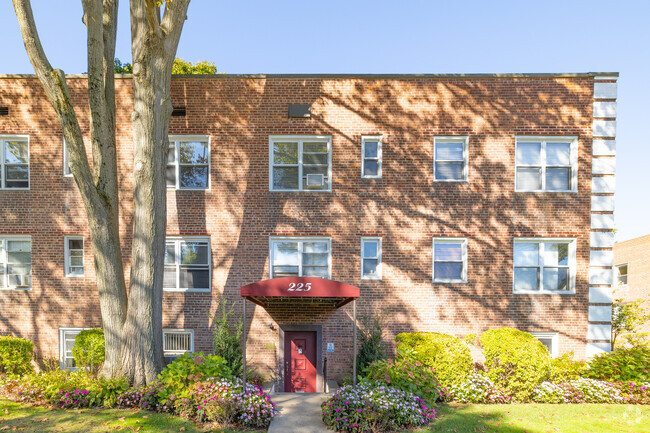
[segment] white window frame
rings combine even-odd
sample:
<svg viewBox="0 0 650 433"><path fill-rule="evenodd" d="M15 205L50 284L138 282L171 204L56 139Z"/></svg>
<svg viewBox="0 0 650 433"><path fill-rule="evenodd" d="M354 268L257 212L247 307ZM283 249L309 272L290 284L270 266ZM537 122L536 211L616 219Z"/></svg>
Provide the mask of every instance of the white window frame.
<svg viewBox="0 0 650 433"><path fill-rule="evenodd" d="M625 264L616 265L615 268L616 283L616 287L624 288L628 286L629 267L628 263L623 263ZM621 284L620 281L621 274L620 272L620 268L624 266L627 268L627 273L625 274L626 280L625 284Z"/></svg>
<svg viewBox="0 0 650 433"><path fill-rule="evenodd" d="M0 290L26 291L32 290L33 284L32 278L33 272L33 244L31 236L5 235L0 235L0 267L3 267L4 272L0 277L0 278L4 278L3 285ZM28 287L8 286L8 248L7 241L25 241L30 242L30 248L32 256L32 259L30 263L30 283Z"/></svg>
<svg viewBox="0 0 650 433"><path fill-rule="evenodd" d="M61 370L77 371L80 367L65 367L65 360L67 359L65 355L65 334L68 332L77 332L77 336L81 331L90 329L92 328L81 328L70 327L66 328L59 328L59 365Z"/></svg>
<svg viewBox="0 0 650 433"><path fill-rule="evenodd" d="M170 164L167 160L165 163L165 168L170 165L175 165L176 182L175 186L167 186L167 190L186 191L207 191L211 190L211 135L171 135L168 137L170 148L173 143L175 154L175 164ZM178 142L182 141L196 141L207 142L207 155L208 159L207 168L207 180L205 188L183 187L180 186L180 148ZM205 164L184 164L182 165L192 166L203 165Z"/></svg>
<svg viewBox="0 0 650 433"><path fill-rule="evenodd" d="M557 137L555 136L515 136L515 192L535 192L558 193L577 192L578 178L578 137L574 136ZM570 161L571 165L570 188L566 190L546 190L546 171L547 167L546 158L546 144L550 142L570 142ZM541 172L542 188L533 190L519 189L517 182L517 171L519 167L538 167L530 165L521 165L516 162L516 153L517 147L520 142L541 142L540 158L541 160Z"/></svg>
<svg viewBox="0 0 650 433"><path fill-rule="evenodd" d="M65 277L70 278L85 278L85 241L83 236L79 235L71 235L69 236L64 236L64 247L65 267L64 271ZM69 240L81 240L83 245L82 252L82 259L83 265L81 274L73 274L70 272L71 264L71 258L69 244Z"/></svg>
<svg viewBox="0 0 650 433"><path fill-rule="evenodd" d="M368 179L375 179L382 178L382 157L383 137L374 135L372 136L362 136L361 141L361 177ZM367 158L365 155L365 148L367 142L377 142L377 158ZM365 160L376 160L378 165L377 175L367 175L365 172Z"/></svg>
<svg viewBox="0 0 650 433"><path fill-rule="evenodd" d="M519 237L513 239L512 277L512 290L513 294L536 294L545 295L549 294L564 295L575 295L576 277L576 238L541 238ZM544 290L543 279L543 248L540 246L538 250L540 264L536 265L540 269L539 290L515 290L515 243L536 243L540 244L555 243L569 243L568 271L569 273L569 290L565 291L560 291Z"/></svg>
<svg viewBox="0 0 650 433"><path fill-rule="evenodd" d="M361 254L360 252L361 260L361 280L382 280L382 237L361 237ZM365 259L375 259L378 261L376 274L364 274L364 268L363 264ZM367 242L377 242L377 257L364 257L364 244Z"/></svg>
<svg viewBox="0 0 650 433"><path fill-rule="evenodd" d="M302 266L303 242L327 242L329 254L328 259L328 274L327 279L331 279L332 271L332 246L330 237L304 237L301 236L297 237L269 237L269 278L273 279L273 265L274 261L273 246L273 242L299 242L298 250L299 262L298 266L299 268L298 272L300 277L302 276Z"/></svg>
<svg viewBox="0 0 650 433"><path fill-rule="evenodd" d="M559 354L559 345L558 347L559 342L558 333L556 332L530 332L531 335L541 341L543 339L550 339L551 343L551 350L549 351L551 358L556 358Z"/></svg>
<svg viewBox="0 0 650 433"><path fill-rule="evenodd" d="M468 266L467 249L467 238L453 237L437 237L433 238L432 247L432 279L433 283L467 283L467 270ZM460 279L450 279L436 278L435 271L435 264L436 260L435 255L435 247L436 243L442 244L445 243L462 243L462 274Z"/></svg>
<svg viewBox="0 0 650 433"><path fill-rule="evenodd" d="M212 266L211 243L211 238L204 236L167 236L165 240L165 245L169 242L175 242L175 248L176 286L175 288L163 288L163 292L190 292L207 293L211 292L212 284ZM208 248L208 255L207 259L209 275L209 288L180 288L180 254L181 256L180 246L180 242L207 242Z"/></svg>
<svg viewBox="0 0 650 433"><path fill-rule="evenodd" d="M73 175L70 169L69 162L69 157L66 140L64 136L63 139L63 177L68 177L72 179Z"/></svg>
<svg viewBox="0 0 650 433"><path fill-rule="evenodd" d="M163 329L163 356L171 357L183 355L185 353L194 353L194 333L193 329L169 329L165 328L167 329ZM170 351L166 350L165 343L165 334L189 334L190 338L190 349L187 351Z"/></svg>
<svg viewBox="0 0 650 433"><path fill-rule="evenodd" d="M0 134L0 190L15 191L30 190L31 186L31 164L30 141L30 136L22 134ZM5 158L5 141L13 141L11 140L23 141L27 141L27 150L28 160L27 164L28 168L28 187L12 188L6 188L6 181Z"/></svg>
<svg viewBox="0 0 650 433"><path fill-rule="evenodd" d="M468 182L469 166L469 148L468 146L469 136L434 136L433 162L434 161L433 172L434 182ZM438 141L443 142L463 142L463 179L436 179L436 161L445 162L458 162L454 160L436 160L436 147Z"/></svg>
<svg viewBox="0 0 650 433"><path fill-rule="evenodd" d="M328 135L271 135L269 138L269 191L278 192L313 192L318 193L327 192L331 192L333 183L332 176L332 136ZM297 164L284 166L298 166L298 189L286 189L274 188L273 183L273 172L274 162L273 143L276 141L289 141L298 142L298 159ZM328 165L327 184L328 188L318 189L303 188L303 142L323 142L327 142Z"/></svg>

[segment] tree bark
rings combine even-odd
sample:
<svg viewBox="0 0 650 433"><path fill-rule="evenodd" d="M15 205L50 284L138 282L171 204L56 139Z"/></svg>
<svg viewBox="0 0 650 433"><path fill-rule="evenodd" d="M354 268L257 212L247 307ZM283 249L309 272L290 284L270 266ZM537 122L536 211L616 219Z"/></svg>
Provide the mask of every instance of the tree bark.
<svg viewBox="0 0 650 433"><path fill-rule="evenodd" d="M166 196L165 171L168 148L168 126L172 109L170 91L172 67L190 0L175 0L165 5L164 17L160 18L160 8L155 0L131 0L131 22L134 71L134 106L132 115L134 140L134 210L132 256L129 293L127 298L119 232L119 200L115 132L115 93L113 67L116 31L118 0L83 0L84 18L88 31L88 96L91 118L91 137L93 156L92 172L88 161L80 127L69 96L64 72L51 67L40 42L29 0L13 0L28 56L60 122L68 148L70 167L80 191L88 218L93 249L98 291L106 342L106 358L103 374L108 377L124 376L136 386L154 382L162 366L162 286L166 221Z"/></svg>

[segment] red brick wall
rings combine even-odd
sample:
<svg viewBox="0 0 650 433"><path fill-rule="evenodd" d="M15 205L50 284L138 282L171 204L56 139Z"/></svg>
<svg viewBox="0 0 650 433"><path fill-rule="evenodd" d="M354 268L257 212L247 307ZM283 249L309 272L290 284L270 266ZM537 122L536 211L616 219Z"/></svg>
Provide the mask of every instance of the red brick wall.
<svg viewBox="0 0 650 433"><path fill-rule="evenodd" d="M332 278L361 287L358 315L382 311L387 319L386 341L389 346L396 333L415 330L444 332L460 336L502 326L511 326L530 331L558 331L560 352L571 350L583 358L587 325L593 77L556 78L296 79L248 79L224 76L216 78L175 78L172 85L173 104L187 108L187 116L171 118L170 134L206 134L211 138L211 189L207 191L168 191L168 235L210 235L212 250L212 293L165 293L164 327L195 329L195 350L211 351L210 314L216 310L223 294L241 310L240 286L268 278L269 236L329 236L332 240ZM73 179L62 177L62 135L56 119L36 79L0 79L0 106L9 106L10 116L0 117L0 134L30 134L31 191L0 191L0 234L31 234L33 245L33 290L0 292L0 334L12 333L33 339L42 355L58 357L58 327L98 326L101 322L92 266L92 254L86 237L86 278L63 278L63 235L88 234L83 207ZM249 303L249 361L270 368L278 351L278 324L323 324L323 344L334 342L336 352L327 354L329 375L340 378L351 373L352 304L337 310L308 306L278 308L268 312ZM517 237L572 237L577 239L576 295L512 295L512 242ZM570 135L579 137L578 193L514 193L514 156L516 135ZM276 134L332 135L332 193L268 192L268 136ZM117 80L123 250L128 265L131 211L130 79ZM433 135L469 135L469 183L433 183ZM468 282L464 284L432 284L432 237L467 237L468 241ZM375 282L360 281L360 236L383 237L383 280ZM360 179L360 143L362 135L383 135L383 179ZM69 87L81 118L82 130L89 135L83 79L69 79ZM311 103L312 119L288 119L288 103Z"/></svg>
<svg viewBox="0 0 650 433"><path fill-rule="evenodd" d="M616 278L616 266L624 264L628 264L628 275L627 286L619 287L614 280L614 299L622 298L625 301L632 301L640 299L645 299L644 307L650 312L650 235L645 235L640 237L621 242L616 243L614 247L614 254L615 276ZM639 329L640 332L650 332L650 323L644 327Z"/></svg>

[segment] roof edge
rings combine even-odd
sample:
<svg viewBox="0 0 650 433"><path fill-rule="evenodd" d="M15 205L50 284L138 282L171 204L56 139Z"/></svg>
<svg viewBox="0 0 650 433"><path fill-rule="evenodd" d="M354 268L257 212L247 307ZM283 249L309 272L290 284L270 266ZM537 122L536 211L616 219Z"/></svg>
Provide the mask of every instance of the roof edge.
<svg viewBox="0 0 650 433"><path fill-rule="evenodd" d="M431 74L360 74L347 73L303 74L226 74L174 75L173 78L216 79L395 79L399 80L418 79L443 79L447 78L464 79L514 78L568 78L591 77L610 77L614 79L619 76L619 72L587 72L585 73L503 73ZM0 79L34 79L38 77L34 74L0 74ZM66 79L86 79L88 74L67 74ZM115 79L131 79L133 74L115 74Z"/></svg>

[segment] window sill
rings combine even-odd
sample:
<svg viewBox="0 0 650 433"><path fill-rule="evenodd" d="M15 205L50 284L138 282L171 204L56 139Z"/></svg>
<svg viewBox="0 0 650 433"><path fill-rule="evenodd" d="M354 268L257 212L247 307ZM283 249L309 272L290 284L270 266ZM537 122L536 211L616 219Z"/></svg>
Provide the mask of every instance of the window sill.
<svg viewBox="0 0 650 433"><path fill-rule="evenodd" d="M457 283L466 284L467 282L467 280L457 279L434 279L433 282L434 284L443 283Z"/></svg>
<svg viewBox="0 0 650 433"><path fill-rule="evenodd" d="M0 188L0 191L28 191L30 190L29 186L28 188Z"/></svg>
<svg viewBox="0 0 650 433"><path fill-rule="evenodd" d="M10 287L6 287L4 288L0 288L0 291L31 291L32 289L32 287L22 288Z"/></svg>
<svg viewBox="0 0 650 433"><path fill-rule="evenodd" d="M82 279L85 278L85 275L75 275L69 274L71 275L66 274L65 277L66 278Z"/></svg>
<svg viewBox="0 0 650 433"><path fill-rule="evenodd" d="M538 291L514 291L513 289L513 294L517 295L521 294L526 295L563 295L561 296L576 295L575 291L563 291L565 292L557 291L547 291L542 290Z"/></svg>
<svg viewBox="0 0 650 433"><path fill-rule="evenodd" d="M170 187L166 187L167 191L210 191L210 188L182 188Z"/></svg>
<svg viewBox="0 0 650 433"><path fill-rule="evenodd" d="M370 176L362 175L361 178L364 179L382 179L382 176Z"/></svg>
<svg viewBox="0 0 650 433"><path fill-rule="evenodd" d="M167 288L163 288L163 292L170 292L191 293L210 293L212 289L187 289Z"/></svg>
<svg viewBox="0 0 650 433"><path fill-rule="evenodd" d="M467 179L461 179L455 180L457 179L446 180L442 180L434 179L434 182L449 183L469 183L469 180Z"/></svg>
<svg viewBox="0 0 650 433"><path fill-rule="evenodd" d="M382 277L381 276L369 277L363 277L362 275L361 280L362 281L381 281L382 279Z"/></svg>
<svg viewBox="0 0 650 433"><path fill-rule="evenodd" d="M310 193L319 193L332 192L332 190L330 189L319 190L315 189L311 190L312 189L301 189L303 190L295 189L269 189L270 192L294 192L305 193L303 192Z"/></svg>
<svg viewBox="0 0 650 433"><path fill-rule="evenodd" d="M578 191L576 190L515 190L515 192L522 193L578 193Z"/></svg>

